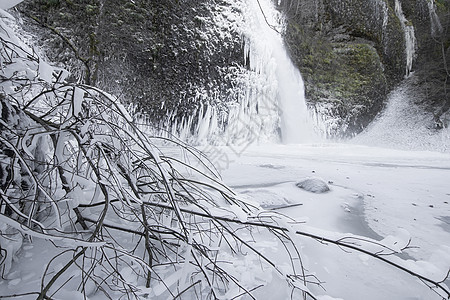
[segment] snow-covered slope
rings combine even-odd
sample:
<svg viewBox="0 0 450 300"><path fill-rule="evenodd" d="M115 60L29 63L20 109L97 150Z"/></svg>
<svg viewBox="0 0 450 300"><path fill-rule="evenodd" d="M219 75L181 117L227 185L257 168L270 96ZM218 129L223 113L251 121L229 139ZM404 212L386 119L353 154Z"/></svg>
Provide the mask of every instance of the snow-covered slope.
<svg viewBox="0 0 450 300"><path fill-rule="evenodd" d="M441 116L440 120L433 115L433 112L425 110L423 105L418 103L419 99L426 99L425 91L417 89L419 79L414 74L404 81L389 95L386 107L378 116L372 124L368 126L364 132L350 141L351 143L407 150L425 150L443 152L450 152L450 112Z"/></svg>

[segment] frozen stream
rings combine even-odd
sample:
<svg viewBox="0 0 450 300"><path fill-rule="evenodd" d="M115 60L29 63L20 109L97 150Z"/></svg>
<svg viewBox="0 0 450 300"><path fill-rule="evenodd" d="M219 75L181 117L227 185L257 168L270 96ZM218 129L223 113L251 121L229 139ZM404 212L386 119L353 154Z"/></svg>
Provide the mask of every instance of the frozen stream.
<svg viewBox="0 0 450 300"><path fill-rule="evenodd" d="M219 151L227 151L230 164L222 171L224 181L242 195L249 197L269 208L284 205L297 205L279 211L300 221L305 221L308 226L328 231L357 234L380 240L383 237L410 234L412 248L405 251L404 258L412 258L431 262L444 270L450 268L450 234L448 222L450 218L450 155L436 152L404 151L371 147L339 144L319 144L315 145L278 145L252 146L236 155L233 149L223 148ZM375 267L368 263L367 258L351 259L341 250L330 253L328 249L311 254L314 264L324 264L322 272L318 272L319 278L327 282L325 286L328 293L334 297L345 299L426 299L434 299L428 290L417 283L406 285L404 280L410 280L409 276L388 270L379 271L380 266ZM315 194L297 188L294 184L305 177L318 177L329 183L331 190L323 194ZM364 282L356 284L350 280L337 280L341 271L346 278Z"/></svg>

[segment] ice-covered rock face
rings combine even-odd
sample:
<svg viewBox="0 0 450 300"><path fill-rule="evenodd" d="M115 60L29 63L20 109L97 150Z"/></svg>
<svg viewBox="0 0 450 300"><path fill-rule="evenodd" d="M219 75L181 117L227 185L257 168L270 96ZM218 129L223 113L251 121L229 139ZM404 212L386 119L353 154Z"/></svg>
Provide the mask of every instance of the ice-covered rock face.
<svg viewBox="0 0 450 300"><path fill-rule="evenodd" d="M64 63L72 72L74 81L79 77L116 95L121 95L121 100L137 105L152 121L164 130L190 135L201 125L196 121L208 113L208 106L217 107L214 119L220 124L227 120L227 108L242 100L243 94L239 86L246 81L242 40L241 34L236 28L243 16L238 1L194 0L178 1L164 0L158 1L94 0L89 5L75 1L29 1L20 6L20 10L34 16L42 22L59 29L64 36L69 37L81 57L87 59L87 64L90 70L86 72L86 65L77 60L72 50L57 36L30 20L25 18L31 32L37 33L51 61Z"/></svg>
<svg viewBox="0 0 450 300"><path fill-rule="evenodd" d="M450 1L412 0L371 0L363 1L341 0L286 0L286 11L290 14L287 35L287 40L293 59L299 67L305 80L306 96L311 103L317 105L323 114L327 115L328 128L338 134L347 135L360 132L370 123L381 109L390 91L412 71L419 77L421 89L429 91L426 97L414 97L419 102L426 103L419 110L433 110L437 116L450 107L450 102L446 100L445 86L448 80L447 75L440 71L445 69L443 60L449 61L448 56L444 59L439 48L442 41L448 41L450 34L442 30L442 24L448 23L450 5ZM359 69L352 61L352 57L371 63ZM352 45L364 45L366 50L372 47L372 51L352 51ZM366 72L372 64L380 66Z"/></svg>
<svg viewBox="0 0 450 300"><path fill-rule="evenodd" d="M315 107L325 120L327 134L332 137L351 136L360 132L369 124L380 110L390 87L404 78L406 60L404 39L405 35L400 22L394 12L394 7L385 0L352 1L348 0L306 0L302 1L286 0L283 7L288 15L288 22L286 40L292 58L300 70L305 80L306 97L309 105Z"/></svg>
<svg viewBox="0 0 450 300"><path fill-rule="evenodd" d="M330 191L330 187L328 185L323 179L317 178L305 178L296 183L296 186L306 191L319 194L321 193L325 193L329 191Z"/></svg>
<svg viewBox="0 0 450 300"><path fill-rule="evenodd" d="M183 1L176 5L172 3L150 3L142 1L99 1L92 5L75 9L64 1L49 7L34 1L26 4L23 9L52 25L64 29L66 35L73 36L74 44L83 56L89 58L90 72L86 74L85 67L74 59L71 50L55 52L54 48L67 48L56 35L48 40L48 32L42 32L43 42L49 49L49 57L56 61L64 61L71 65L75 75L80 76L138 105L162 131L196 143L232 144L262 141L294 143L310 140L313 136L314 126L306 108L302 77L291 61L283 45L282 33L285 23L282 15L270 0L247 0L205 1ZM81 19L85 22L79 26L70 26Z"/></svg>
<svg viewBox="0 0 450 300"><path fill-rule="evenodd" d="M429 0L417 0L414 6L410 0L396 1L402 6L404 17L394 6L394 1L382 0L353 1L349 0L284 0L276 1L236 0L135 1L121 0L95 0L89 5L66 1L31 1L20 7L70 37L82 57L90 59L90 82L121 96L124 101L136 104L160 130L197 143L233 144L270 141L291 143L311 139L311 131L322 131L331 136L350 136L359 132L369 124L380 110L389 90L410 71L414 56L414 44L404 42L423 19L415 9L422 2L426 18L434 20L434 33L439 32L438 11L432 7L428 11ZM67 63L75 75L86 78L83 64L76 60L72 51L56 36L49 38L50 33L37 26L32 32L41 32L42 43L53 50L47 53L52 60ZM315 115L326 116L326 122L311 121L304 101L283 101L306 96L307 106L315 108ZM281 50L282 37L269 27L280 31L289 47L288 55ZM425 45L423 29L415 31L418 45ZM301 77L290 62L291 57L300 69Z"/></svg>

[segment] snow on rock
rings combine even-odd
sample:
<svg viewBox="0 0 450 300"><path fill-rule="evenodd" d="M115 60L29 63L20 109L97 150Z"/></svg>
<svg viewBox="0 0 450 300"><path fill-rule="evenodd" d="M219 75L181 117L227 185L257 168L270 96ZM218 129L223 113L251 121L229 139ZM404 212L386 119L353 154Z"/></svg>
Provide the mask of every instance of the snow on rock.
<svg viewBox="0 0 450 300"><path fill-rule="evenodd" d="M330 191L330 189L327 183L323 180L319 178L306 178L296 183L296 186L306 191L308 191L314 193L319 193L317 194L324 193Z"/></svg>
<svg viewBox="0 0 450 300"><path fill-rule="evenodd" d="M386 107L383 112L379 114L375 120L366 128L364 132L352 139L351 143L370 146L405 150L450 152L450 129L448 128L449 116L444 114L441 118L437 120L433 113L425 110L413 100L419 97L427 98L425 92L416 88L420 82L420 78L413 74L404 81L389 94ZM435 120L436 124L432 121Z"/></svg>

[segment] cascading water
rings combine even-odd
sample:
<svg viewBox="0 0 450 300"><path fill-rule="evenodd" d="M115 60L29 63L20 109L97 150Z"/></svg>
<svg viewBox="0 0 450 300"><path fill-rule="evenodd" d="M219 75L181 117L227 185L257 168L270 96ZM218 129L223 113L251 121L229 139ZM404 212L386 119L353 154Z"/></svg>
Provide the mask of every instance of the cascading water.
<svg viewBox="0 0 450 300"><path fill-rule="evenodd" d="M293 64L285 48L283 40L280 33L284 28L282 15L277 11L270 0L247 0L246 22L247 26L245 32L246 40L246 50L250 65L251 70L256 72L266 77L269 82L273 85L273 89L267 94L263 96L269 101L278 105L278 112L280 115L280 123L281 139L283 143L298 143L312 140L314 136L314 126L308 111L305 100L304 91L304 84L300 73ZM253 99L254 102L260 99Z"/></svg>
<svg viewBox="0 0 450 300"><path fill-rule="evenodd" d="M436 8L434 2L434 0L430 0L429 2L428 0L428 5L430 18L431 28L431 32L432 36L435 36L439 34L443 31L443 28L440 21L439 17L436 12Z"/></svg>
<svg viewBox="0 0 450 300"><path fill-rule="evenodd" d="M233 91L237 96L235 102L229 102L225 99L216 98L205 90L198 91L198 96L192 102L200 104L195 116L189 116L175 123L176 111L167 116L168 123L162 124L162 128L170 128L172 134L190 142L202 144L208 143L217 144L246 144L254 142L270 142L297 143L315 140L314 124L319 122L317 117L313 123L305 102L303 79L287 54L281 34L284 29L284 20L282 15L275 7L271 0L227 0L225 6L213 11L215 28L206 28L205 36L211 35L225 35L230 29L237 32L243 37L245 61L247 68L239 66L231 67L224 71L224 76L229 76L233 78L234 87Z"/></svg>
<svg viewBox="0 0 450 300"><path fill-rule="evenodd" d="M402 28L404 32L405 40L406 64L405 76L409 76L412 70L414 58L415 58L416 41L414 27L406 18L403 12L401 4L399 0L395 0L395 11L396 15L400 21Z"/></svg>

